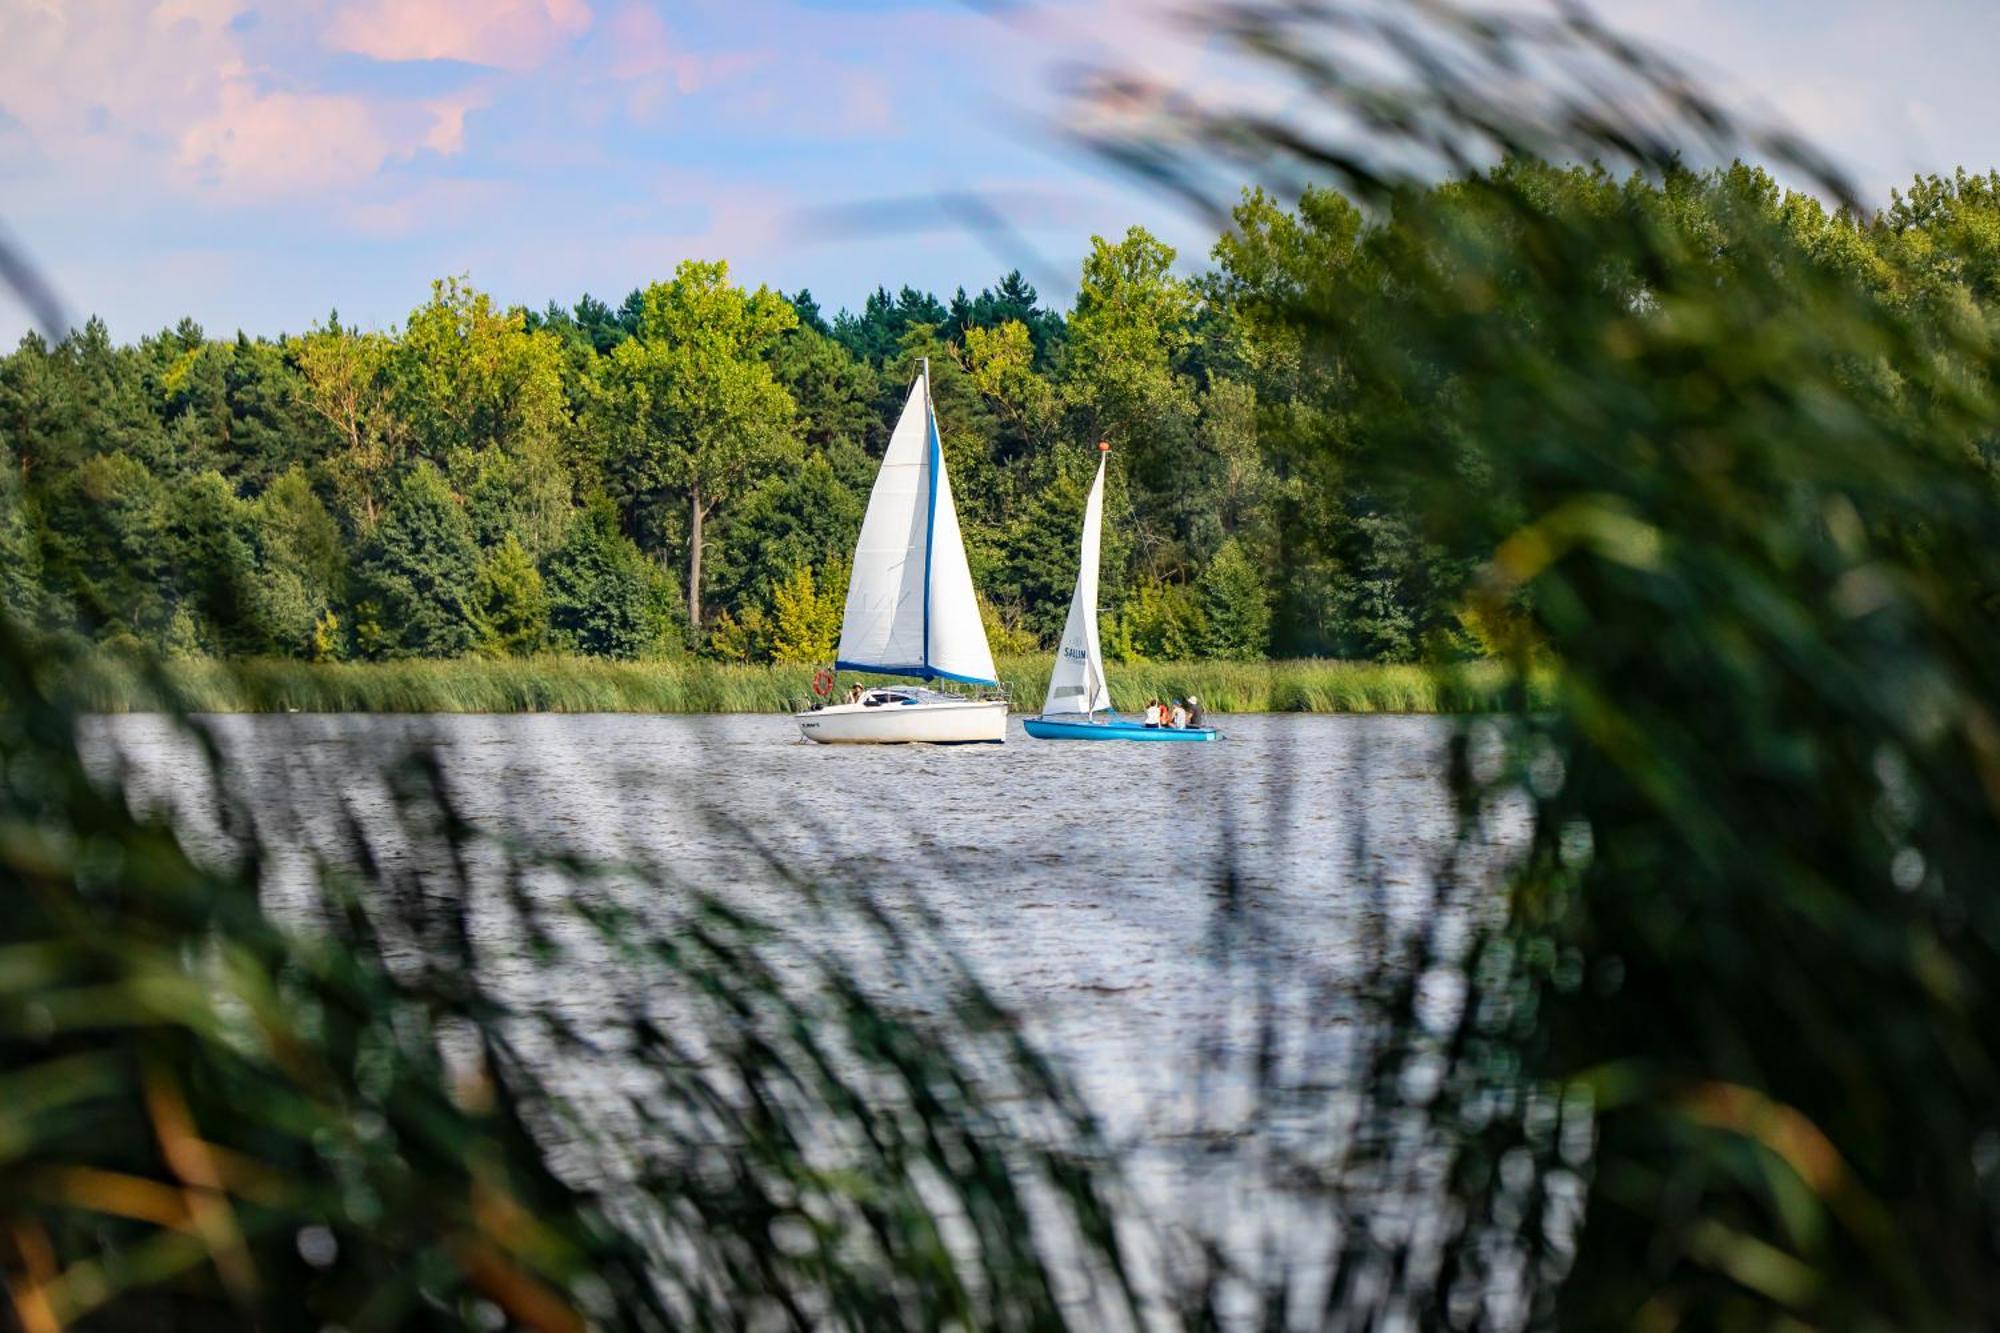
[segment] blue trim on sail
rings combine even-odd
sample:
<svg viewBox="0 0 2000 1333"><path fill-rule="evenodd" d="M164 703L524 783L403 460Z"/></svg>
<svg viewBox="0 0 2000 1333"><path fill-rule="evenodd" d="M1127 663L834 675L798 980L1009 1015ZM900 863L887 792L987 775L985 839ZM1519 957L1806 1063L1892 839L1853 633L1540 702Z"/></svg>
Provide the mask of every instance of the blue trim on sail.
<svg viewBox="0 0 2000 1333"><path fill-rule="evenodd" d="M837 659L833 667L837 670L928 679L940 679L963 684L997 688L999 684L997 680L953 673L922 665L873 665Z"/></svg>
<svg viewBox="0 0 2000 1333"><path fill-rule="evenodd" d="M925 666L929 667L931 656L930 628L932 591L931 576L938 488L938 477L941 464L941 445L934 410L930 401L928 376L926 367L925 394L929 441L929 481L924 578L923 635L923 655Z"/></svg>
<svg viewBox="0 0 2000 1333"><path fill-rule="evenodd" d="M949 672L930 666L925 673L928 677L964 684L989 687L997 687L1000 682L996 680Z"/></svg>
<svg viewBox="0 0 2000 1333"><path fill-rule="evenodd" d="M928 678L933 674L928 667L921 664L911 665L890 665L868 664L843 660L836 660L834 669L875 674L890 675L918 678Z"/></svg>

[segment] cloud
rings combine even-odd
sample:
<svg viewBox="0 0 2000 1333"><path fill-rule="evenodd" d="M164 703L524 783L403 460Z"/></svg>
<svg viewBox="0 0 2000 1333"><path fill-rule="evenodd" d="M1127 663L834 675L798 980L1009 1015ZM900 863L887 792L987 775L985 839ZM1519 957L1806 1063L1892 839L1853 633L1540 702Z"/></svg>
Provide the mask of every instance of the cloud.
<svg viewBox="0 0 2000 1333"><path fill-rule="evenodd" d="M346 231L373 241L391 241L426 235L445 234L463 236L479 227L481 220L500 216L518 201L519 193L510 183L480 179L442 179L416 182L388 197L362 200L341 206L337 213Z"/></svg>
<svg viewBox="0 0 2000 1333"><path fill-rule="evenodd" d="M592 13L585 0L355 0L336 9L323 37L330 48L387 61L452 60L518 71L536 68L591 27Z"/></svg>
<svg viewBox="0 0 2000 1333"><path fill-rule="evenodd" d="M606 24L604 35L611 54L607 72L612 79L627 80L668 75L683 93L694 91L702 82L703 62L691 54L678 49L658 12L646 4L633 3L622 6Z"/></svg>
<svg viewBox="0 0 2000 1333"><path fill-rule="evenodd" d="M276 194L307 193L346 186L373 175L395 149L375 110L364 99L352 96L259 91L248 78L238 76L224 83L216 109L189 126L179 139L178 161L195 182L235 199L260 199Z"/></svg>
<svg viewBox="0 0 2000 1333"><path fill-rule="evenodd" d="M449 156L461 153L465 147L465 120L469 112L483 109L491 105L492 95L484 89L471 89L459 93L425 102L422 109L432 117L431 125L422 138L423 146L441 155Z"/></svg>
<svg viewBox="0 0 2000 1333"><path fill-rule="evenodd" d="M585 83L595 75L620 86L618 101L627 116L638 122L651 121L669 102L694 96L715 86L745 76L770 60L764 53L732 51L718 54L698 52L679 42L656 10L640 0L631 0L612 13L578 61Z"/></svg>
<svg viewBox="0 0 2000 1333"><path fill-rule="evenodd" d="M0 0L0 170L33 168L74 207L109 194L130 200L151 191L201 196L231 206L351 191L377 177L385 165L428 151L449 157L465 150L466 115L491 101L480 87L427 99L379 90L316 88L306 72L253 50L245 0ZM556 27L581 21L582 0L547 0L538 9Z"/></svg>

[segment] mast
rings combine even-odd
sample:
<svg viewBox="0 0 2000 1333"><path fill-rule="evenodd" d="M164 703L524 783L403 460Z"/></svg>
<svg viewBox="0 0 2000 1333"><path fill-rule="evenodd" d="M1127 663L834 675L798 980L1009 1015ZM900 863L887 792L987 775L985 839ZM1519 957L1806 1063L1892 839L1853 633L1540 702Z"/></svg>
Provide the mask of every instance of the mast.
<svg viewBox="0 0 2000 1333"><path fill-rule="evenodd" d="M928 483L923 593L923 679L933 683L936 679L931 670L932 657L931 640L932 561L934 545L940 445L930 384L930 359L926 356L920 359L926 413L927 447L929 452Z"/></svg>
<svg viewBox="0 0 2000 1333"><path fill-rule="evenodd" d="M1108 440L1100 439L1098 446L1100 461L1099 477L1096 486L1101 487L1104 467L1108 460L1108 455L1111 447ZM1086 688L1092 690L1086 715L1086 720L1094 720L1094 715L1097 708L1097 697L1098 688L1087 684ZM1094 627L1095 611L1095 597L1093 596L1090 610L1093 619L1092 642L1096 637ZM1079 571L1079 578L1082 578L1081 558L1080 554ZM1101 490L1099 494L1101 504Z"/></svg>

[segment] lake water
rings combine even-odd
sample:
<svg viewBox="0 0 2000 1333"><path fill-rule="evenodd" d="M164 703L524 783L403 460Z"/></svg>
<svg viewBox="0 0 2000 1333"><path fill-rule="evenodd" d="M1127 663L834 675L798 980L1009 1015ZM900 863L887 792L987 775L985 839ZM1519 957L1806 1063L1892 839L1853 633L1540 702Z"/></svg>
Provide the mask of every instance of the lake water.
<svg viewBox="0 0 2000 1333"><path fill-rule="evenodd" d="M795 893L777 886L772 862L833 885L868 891L892 913L928 911L972 970L1064 1064L1115 1134L1138 1139L1187 1128L1189 1092L1256 1038L1239 1013L1246 984L1294 1028L1310 1028L1329 991L1373 961L1367 954L1422 919L1435 871L1453 846L1455 823L1443 776L1451 720L1402 716L1243 715L1220 718L1224 741L1198 746L1033 741L1015 724L1003 747L821 747L799 743L791 720L777 716L476 715L419 717L299 714L211 717L233 785L255 805L309 812L294 836L324 842L342 801L363 812L384 802L377 776L384 758L418 745L435 746L459 806L475 822L530 843L663 867L688 884L726 889L747 908L781 921L798 911ZM197 749L165 718L133 714L94 720L91 737L125 762L138 800L177 807L197 838L215 814ZM1504 822L1477 851L1488 866L1520 833ZM1225 880L1237 885L1238 914L1224 920Z"/></svg>

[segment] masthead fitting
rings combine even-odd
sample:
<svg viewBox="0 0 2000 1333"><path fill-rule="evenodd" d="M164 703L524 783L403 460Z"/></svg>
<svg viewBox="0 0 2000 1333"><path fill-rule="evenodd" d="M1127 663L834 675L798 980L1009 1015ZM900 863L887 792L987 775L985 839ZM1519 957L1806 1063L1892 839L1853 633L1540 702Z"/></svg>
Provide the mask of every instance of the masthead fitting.
<svg viewBox="0 0 2000 1333"><path fill-rule="evenodd" d="M1108 453L1112 447L1107 440L1101 440L1098 445L1098 451L1101 453Z"/></svg>

